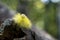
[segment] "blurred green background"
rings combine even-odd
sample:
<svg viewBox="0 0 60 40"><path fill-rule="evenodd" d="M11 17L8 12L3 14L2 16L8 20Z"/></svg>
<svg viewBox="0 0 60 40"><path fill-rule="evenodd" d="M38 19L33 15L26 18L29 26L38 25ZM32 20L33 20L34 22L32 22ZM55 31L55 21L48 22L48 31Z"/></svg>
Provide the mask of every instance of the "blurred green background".
<svg viewBox="0 0 60 40"><path fill-rule="evenodd" d="M56 4L55 3L51 3L51 2L47 4L46 4L42 2L40 1L42 0L21 0L21 4L20 2L19 4L20 1L18 0L0 0L0 2L4 2L3 3L8 5L9 7L10 8L14 10L18 10L19 8L18 6L20 5L25 2L28 4L26 4L27 10L26 12L28 12L27 15L28 15L30 19L33 23L34 25L35 23L36 27L40 27L38 28L45 30L50 34L56 38L58 37L57 34L57 29L56 16ZM18 9L16 8L18 7Z"/></svg>

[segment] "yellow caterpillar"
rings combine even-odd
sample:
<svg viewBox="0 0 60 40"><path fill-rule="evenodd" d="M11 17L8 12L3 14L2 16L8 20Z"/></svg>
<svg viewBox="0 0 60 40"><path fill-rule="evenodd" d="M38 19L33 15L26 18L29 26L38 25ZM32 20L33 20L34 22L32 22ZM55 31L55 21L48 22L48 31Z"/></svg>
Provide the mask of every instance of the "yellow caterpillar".
<svg viewBox="0 0 60 40"><path fill-rule="evenodd" d="M23 27L29 29L31 28L32 24L31 22L25 14L16 13L18 14L14 15L13 19L15 23L16 23L21 27Z"/></svg>

